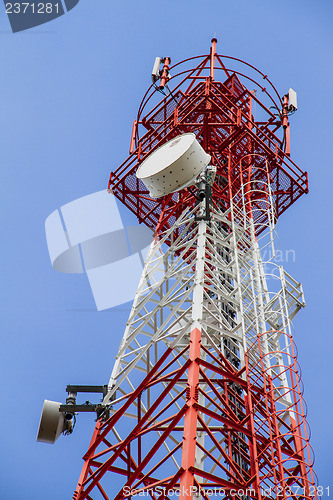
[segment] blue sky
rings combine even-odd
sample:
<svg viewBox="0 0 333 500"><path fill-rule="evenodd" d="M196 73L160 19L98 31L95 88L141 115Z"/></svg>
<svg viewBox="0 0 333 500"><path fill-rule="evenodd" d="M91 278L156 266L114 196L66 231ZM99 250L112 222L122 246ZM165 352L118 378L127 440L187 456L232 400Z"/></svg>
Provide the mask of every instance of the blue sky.
<svg viewBox="0 0 333 500"><path fill-rule="evenodd" d="M55 273L49 261L44 232L44 220L55 209L68 202L106 187L109 173L127 157L133 118L149 82L152 65L156 55L170 55L174 63L188 57L208 53L212 36L218 37L218 52L245 60L266 72L282 95L291 87L297 90L299 110L291 119L291 148L293 160L309 173L310 193L304 196L281 217L278 227L281 248L295 250L295 261L286 263L287 272L303 283L307 306L294 321L297 342L316 460L315 468L322 486L333 486L331 477L332 419L332 250L332 91L333 7L330 1L285 0L189 1L154 2L149 0L118 2L107 0L81 0L71 12L43 26L12 35L4 6L0 5L1 103L1 267L2 316L1 341L1 402L0 427L2 431L0 462L1 474L0 497L6 500L70 499L82 466L81 457L88 446L94 425L93 415L81 415L74 434L51 446L35 443L41 408L44 398L63 402L67 383L103 384L108 382L114 357L129 311L129 304L100 313L96 311L89 286L84 276Z"/></svg>

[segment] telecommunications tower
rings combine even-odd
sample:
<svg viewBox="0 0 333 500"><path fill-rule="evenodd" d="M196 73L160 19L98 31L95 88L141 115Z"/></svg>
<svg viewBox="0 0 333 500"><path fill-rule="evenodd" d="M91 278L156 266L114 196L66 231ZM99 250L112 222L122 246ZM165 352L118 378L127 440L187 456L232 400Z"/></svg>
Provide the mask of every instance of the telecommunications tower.
<svg viewBox="0 0 333 500"><path fill-rule="evenodd" d="M302 286L274 261L275 224L278 217L303 194L308 192L307 176L290 158L289 115L297 110L296 93L291 89L281 98L267 76L252 66L236 58L218 55L214 38L209 55L193 57L172 66L169 57L156 59L152 75L153 83L144 97L133 125L129 158L110 175L109 190L145 224L155 232L108 385L104 388L103 403L99 405L97 421L73 499L134 499L144 497L163 500L176 496L182 499L308 499L316 497L316 477L312 468L313 461L291 321L304 304Z"/></svg>

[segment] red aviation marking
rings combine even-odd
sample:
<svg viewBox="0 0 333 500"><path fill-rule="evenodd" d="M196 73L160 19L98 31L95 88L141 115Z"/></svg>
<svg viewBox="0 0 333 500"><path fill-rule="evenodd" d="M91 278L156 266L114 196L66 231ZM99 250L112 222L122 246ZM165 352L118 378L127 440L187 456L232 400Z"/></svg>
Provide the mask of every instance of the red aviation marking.
<svg viewBox="0 0 333 500"><path fill-rule="evenodd" d="M182 461L181 466L184 471L180 481L180 491L179 500L191 500L193 496L194 476L191 470L195 465L196 442L197 428L198 412L196 408L197 399L196 395L199 382L199 364L201 344L201 331L195 327L191 332L190 339L190 349L189 353L190 365L188 369L188 378L189 398L187 402L188 407L184 419L183 447L182 454Z"/></svg>

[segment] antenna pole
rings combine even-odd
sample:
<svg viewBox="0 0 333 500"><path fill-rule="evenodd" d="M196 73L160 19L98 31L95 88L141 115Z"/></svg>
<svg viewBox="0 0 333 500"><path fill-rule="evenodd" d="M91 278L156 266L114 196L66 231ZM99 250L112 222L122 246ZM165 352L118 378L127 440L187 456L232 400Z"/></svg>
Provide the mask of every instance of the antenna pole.
<svg viewBox="0 0 333 500"><path fill-rule="evenodd" d="M161 80L159 88L162 90L163 90L165 86L168 82L170 78L169 77L169 65L171 64L171 60L170 57L165 57L163 69L162 68Z"/></svg>
<svg viewBox="0 0 333 500"><path fill-rule="evenodd" d="M217 40L218 39L214 38L211 40L212 46L211 44L210 57L210 77L211 81L214 81L215 66L215 62L216 48Z"/></svg>
<svg viewBox="0 0 333 500"><path fill-rule="evenodd" d="M284 130L285 138L285 150L287 155L290 156L290 127L288 119L288 111L289 103L288 94L287 94L283 97L282 118L282 125Z"/></svg>

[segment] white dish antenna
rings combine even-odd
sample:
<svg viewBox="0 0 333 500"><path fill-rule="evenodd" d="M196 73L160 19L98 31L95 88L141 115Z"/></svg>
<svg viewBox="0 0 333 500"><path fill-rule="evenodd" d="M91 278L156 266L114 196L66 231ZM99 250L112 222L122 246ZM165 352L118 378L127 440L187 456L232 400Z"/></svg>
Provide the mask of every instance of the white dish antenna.
<svg viewBox="0 0 333 500"><path fill-rule="evenodd" d="M164 144L143 161L136 173L137 178L141 179L145 185L149 189L149 193L152 198L159 198L166 195L180 190L195 183L196 178L210 162L211 158L201 147L193 133L187 133L176 137Z"/></svg>
<svg viewBox="0 0 333 500"><path fill-rule="evenodd" d="M53 444L59 437L63 431L65 427L65 420L64 413L58 411L62 403L46 400L44 402L37 438L37 442L43 442Z"/></svg>

